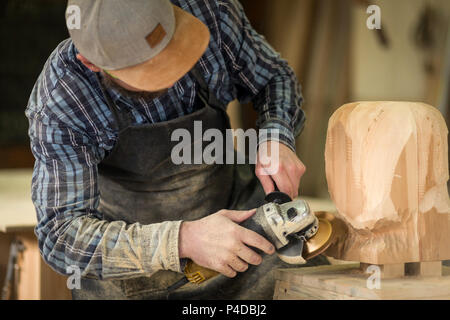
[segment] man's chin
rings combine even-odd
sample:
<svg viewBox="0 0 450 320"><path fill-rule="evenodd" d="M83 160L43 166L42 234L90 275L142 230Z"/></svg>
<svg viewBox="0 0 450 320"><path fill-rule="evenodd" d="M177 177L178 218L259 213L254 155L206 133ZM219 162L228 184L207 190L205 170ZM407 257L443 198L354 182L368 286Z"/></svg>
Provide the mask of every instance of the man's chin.
<svg viewBox="0 0 450 320"><path fill-rule="evenodd" d="M150 100L158 98L164 95L168 92L168 89L161 90L152 92L146 91L131 91L124 88L115 82L108 74L102 73L102 77L101 77L103 85L107 88L111 88L119 92L123 97L128 98L134 100L144 99L145 100Z"/></svg>

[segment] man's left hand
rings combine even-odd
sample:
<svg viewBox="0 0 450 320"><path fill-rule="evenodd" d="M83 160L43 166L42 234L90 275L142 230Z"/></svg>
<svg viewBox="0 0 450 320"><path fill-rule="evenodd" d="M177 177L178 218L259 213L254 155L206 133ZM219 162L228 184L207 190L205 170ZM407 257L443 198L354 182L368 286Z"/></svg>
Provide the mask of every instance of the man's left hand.
<svg viewBox="0 0 450 320"><path fill-rule="evenodd" d="M298 192L300 180L306 169L305 165L300 160L294 152L287 146L282 143L274 141L268 141L261 144L258 149L257 159L255 171L256 175L259 179L263 187L266 194L275 191L274 181L280 192L281 191L289 195L292 199L298 196ZM276 145L271 144L278 144L278 152L271 152Z"/></svg>

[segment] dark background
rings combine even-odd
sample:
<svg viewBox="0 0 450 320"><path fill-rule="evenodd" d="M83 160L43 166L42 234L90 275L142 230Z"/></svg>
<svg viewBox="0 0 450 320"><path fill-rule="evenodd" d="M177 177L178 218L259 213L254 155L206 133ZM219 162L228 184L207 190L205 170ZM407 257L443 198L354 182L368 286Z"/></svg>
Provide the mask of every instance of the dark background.
<svg viewBox="0 0 450 320"><path fill-rule="evenodd" d="M60 41L68 37L68 33L66 29L64 16L65 8L65 1L55 0L1 0L0 5L0 37L1 41L0 80L1 99L0 104L0 168L25 167L31 167L34 161L29 150L29 142L27 134L28 122L24 114L32 88L47 58Z"/></svg>

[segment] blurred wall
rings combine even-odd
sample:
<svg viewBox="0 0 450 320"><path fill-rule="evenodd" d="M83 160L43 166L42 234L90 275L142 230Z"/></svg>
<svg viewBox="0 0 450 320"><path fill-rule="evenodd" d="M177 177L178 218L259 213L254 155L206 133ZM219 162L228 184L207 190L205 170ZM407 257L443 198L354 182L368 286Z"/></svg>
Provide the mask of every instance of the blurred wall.
<svg viewBox="0 0 450 320"><path fill-rule="evenodd" d="M449 57L449 24L450 0L379 0L375 1L359 0L262 0L258 1L242 0L248 15L257 29L292 66L303 87L304 104L307 120L305 130L297 140L297 153L308 169L301 181L300 192L305 195L324 197L328 196L324 165L324 150L328 118L343 103L359 100L401 100L426 102L435 106L448 118ZM365 24L370 15L365 11L372 2L381 8L382 31L369 30ZM250 126L256 116L246 108L242 115L243 126Z"/></svg>
<svg viewBox="0 0 450 320"><path fill-rule="evenodd" d="M389 47L380 46L379 42L373 35L373 31L363 27L368 16L361 8L355 6L352 10L352 19L354 27L352 31L352 49L354 58L352 62L351 75L353 79L351 92L353 100L402 100L423 101L438 107L439 94L443 89L444 61L449 52L445 53L449 27L448 22L450 11L450 0L435 0L431 1L421 0L379 0L375 2L381 7L383 27L388 37ZM427 4L430 8L429 35L424 34L426 26L421 26L424 22ZM425 44L429 41L428 48Z"/></svg>
<svg viewBox="0 0 450 320"><path fill-rule="evenodd" d="M289 63L295 72L302 86L304 101L303 108L306 114L307 121L304 129L296 144L298 155L306 166L307 170L301 181L300 193L304 195L328 197L325 177L323 153L328 119L336 108L349 100L350 90L350 57L351 0L282 0L272 1L268 0L256 1L247 0L242 2L251 21L255 20L254 26L268 41ZM246 107L242 114L244 126L251 126L254 122L253 113ZM259 14L255 19L251 12L256 5Z"/></svg>

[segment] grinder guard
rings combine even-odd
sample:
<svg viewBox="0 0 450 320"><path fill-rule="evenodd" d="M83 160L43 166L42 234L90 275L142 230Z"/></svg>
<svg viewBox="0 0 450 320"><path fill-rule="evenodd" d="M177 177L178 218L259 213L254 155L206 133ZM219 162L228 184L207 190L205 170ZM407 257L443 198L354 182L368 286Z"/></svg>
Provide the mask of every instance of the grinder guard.
<svg viewBox="0 0 450 320"><path fill-rule="evenodd" d="M309 259L319 254L328 247L332 229L331 225L328 221L321 219L319 220L310 209L306 201L298 199L292 201L289 196L281 192L277 191L267 195L266 200L268 203L257 209L257 212L254 217L264 230L265 235L275 246L278 257L283 261L290 264L302 264L307 263L305 259ZM317 233L319 235L316 240Z"/></svg>

